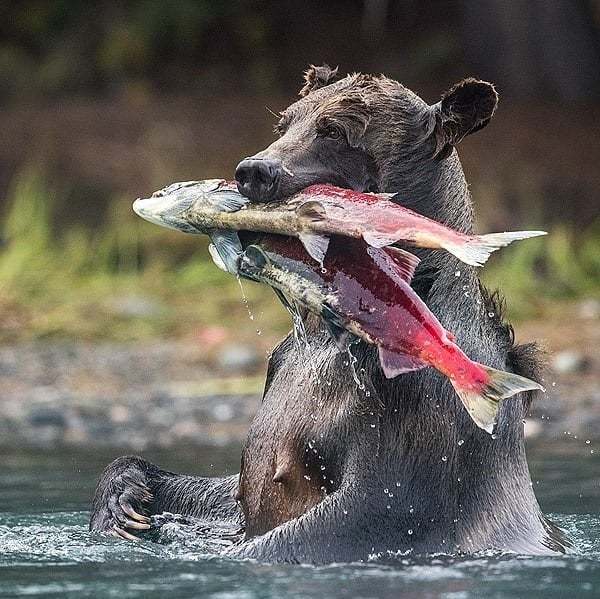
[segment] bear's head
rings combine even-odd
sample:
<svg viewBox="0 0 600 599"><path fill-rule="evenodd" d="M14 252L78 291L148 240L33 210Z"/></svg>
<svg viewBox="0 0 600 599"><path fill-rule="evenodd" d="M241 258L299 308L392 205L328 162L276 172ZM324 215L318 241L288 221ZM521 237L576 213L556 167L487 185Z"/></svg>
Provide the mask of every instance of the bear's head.
<svg viewBox="0 0 600 599"><path fill-rule="evenodd" d="M422 176L429 166L433 169L452 155L454 147L467 135L484 127L492 116L497 104L497 94L492 84L474 79L464 79L446 92L438 103L431 105L397 82L383 76L355 74L336 80L337 70L324 65L319 67L311 66L305 73L305 83L300 92L301 98L283 111L276 127L279 138L264 150L240 162L235 173L240 191L254 201L268 201L284 198L311 184L328 183L361 191L399 191L395 188L399 177L408 178Z"/></svg>

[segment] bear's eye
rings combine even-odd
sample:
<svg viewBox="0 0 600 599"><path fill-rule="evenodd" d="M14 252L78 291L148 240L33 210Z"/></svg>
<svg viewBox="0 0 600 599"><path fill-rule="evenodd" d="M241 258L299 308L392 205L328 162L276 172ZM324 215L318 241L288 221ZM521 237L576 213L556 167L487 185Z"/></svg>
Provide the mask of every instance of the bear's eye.
<svg viewBox="0 0 600 599"><path fill-rule="evenodd" d="M280 113L280 119L274 127L274 131L277 135L281 136L285 134L290 125L291 120L290 116L284 113Z"/></svg>
<svg viewBox="0 0 600 599"><path fill-rule="evenodd" d="M333 140L338 140L342 139L343 135L344 135L340 128L331 125L322 128L318 133L320 137L321 137Z"/></svg>

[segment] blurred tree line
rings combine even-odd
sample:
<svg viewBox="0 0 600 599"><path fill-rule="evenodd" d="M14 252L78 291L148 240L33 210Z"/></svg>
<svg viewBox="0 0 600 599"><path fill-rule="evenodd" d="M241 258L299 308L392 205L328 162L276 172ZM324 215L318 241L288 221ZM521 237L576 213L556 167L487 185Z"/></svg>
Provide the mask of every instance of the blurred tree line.
<svg viewBox="0 0 600 599"><path fill-rule="evenodd" d="M5 0L0 3L0 96L5 100L19 101L77 94L107 94L131 86L151 86L156 90L285 91L297 84L298 72L309 62L328 58L360 70L399 73L404 81L418 85L471 71L498 83L504 93L566 100L595 98L600 90L600 0L459 0L452 2L441 0L343 0L321 1L179 0L172 2L150 0L82 2L78 0Z"/></svg>
<svg viewBox="0 0 600 599"><path fill-rule="evenodd" d="M173 180L231 175L239 159L271 143L273 114L293 101L300 86L301 73L309 63L339 65L341 73L352 71L383 73L399 80L431 102L458 79L472 75L495 82L502 101L490 128L462 144L461 153L484 225L496 228L550 222L590 222L597 216L600 173L600 0L354 0L306 1L216 0L100 0L91 4L77 0L0 0L0 137L0 213L5 213L7 196L17 175L27 169L39 170L57 191L53 215L58 229L80 221L91 225L104 218L115 197L124 204Z"/></svg>

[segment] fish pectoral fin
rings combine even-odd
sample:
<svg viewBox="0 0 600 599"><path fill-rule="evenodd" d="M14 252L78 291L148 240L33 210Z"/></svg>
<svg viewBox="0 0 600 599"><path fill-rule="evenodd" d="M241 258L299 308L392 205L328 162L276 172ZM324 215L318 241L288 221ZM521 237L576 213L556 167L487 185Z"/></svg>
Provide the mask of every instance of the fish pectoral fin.
<svg viewBox="0 0 600 599"><path fill-rule="evenodd" d="M429 365L419 358L403 353L391 351L381 347L378 347L380 362L381 366L386 378L393 378L401 374L421 369Z"/></svg>
<svg viewBox="0 0 600 599"><path fill-rule="evenodd" d="M320 202L313 200L302 203L296 210L297 217L312 222L316 222L324 220L326 216L326 212L324 206Z"/></svg>
<svg viewBox="0 0 600 599"><path fill-rule="evenodd" d="M310 256L320 264L322 265L329 245L329 238L325 236L307 232L300 232L298 236Z"/></svg>
<svg viewBox="0 0 600 599"><path fill-rule="evenodd" d="M348 351L348 349L357 338L349 331L330 320L323 318L327 331L335 343L338 349L343 352Z"/></svg>
<svg viewBox="0 0 600 599"><path fill-rule="evenodd" d="M228 273L226 266L213 243L209 243L208 250L210 255L215 265L220 269Z"/></svg>
<svg viewBox="0 0 600 599"><path fill-rule="evenodd" d="M217 266L225 271L237 275L239 258L243 250L237 232L233 231L217 230L213 230L208 234L214 247L214 251L209 250L214 261ZM219 259L214 259L216 254Z"/></svg>
<svg viewBox="0 0 600 599"><path fill-rule="evenodd" d="M347 330L344 325L344 319L332 308L328 304L323 304L321 311L321 317L329 333L339 349L344 352L347 351L350 345L358 340L358 338Z"/></svg>
<svg viewBox="0 0 600 599"><path fill-rule="evenodd" d="M369 230L363 232L362 236L365 242L369 245L376 248L380 248L391 245L399 241L399 237L397 234L390 232L385 232Z"/></svg>
<svg viewBox="0 0 600 599"><path fill-rule="evenodd" d="M245 197L235 190L229 189L225 189L223 190L215 190L210 196L210 200L217 209L222 212L235 212L245 207L249 202L248 198Z"/></svg>

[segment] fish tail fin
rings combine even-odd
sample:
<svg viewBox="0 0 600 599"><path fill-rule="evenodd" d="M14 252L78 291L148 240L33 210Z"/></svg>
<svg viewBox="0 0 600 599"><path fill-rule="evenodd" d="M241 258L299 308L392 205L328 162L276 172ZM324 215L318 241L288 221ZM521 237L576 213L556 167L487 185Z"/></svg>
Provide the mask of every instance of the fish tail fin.
<svg viewBox="0 0 600 599"><path fill-rule="evenodd" d="M467 389L458 381L451 379L452 384L457 394L471 417L478 426L491 434L497 419L497 414L501 401L521 392L533 390L545 390L540 384L532 380L522 376L488 367L479 365L488 375L488 382L480 390Z"/></svg>
<svg viewBox="0 0 600 599"><path fill-rule="evenodd" d="M496 233L466 237L459 241L450 241L441 243L442 247L458 258L463 262L472 266L482 266L487 260L491 253L516 241L544 235L547 233L543 231L517 231L515 232Z"/></svg>

